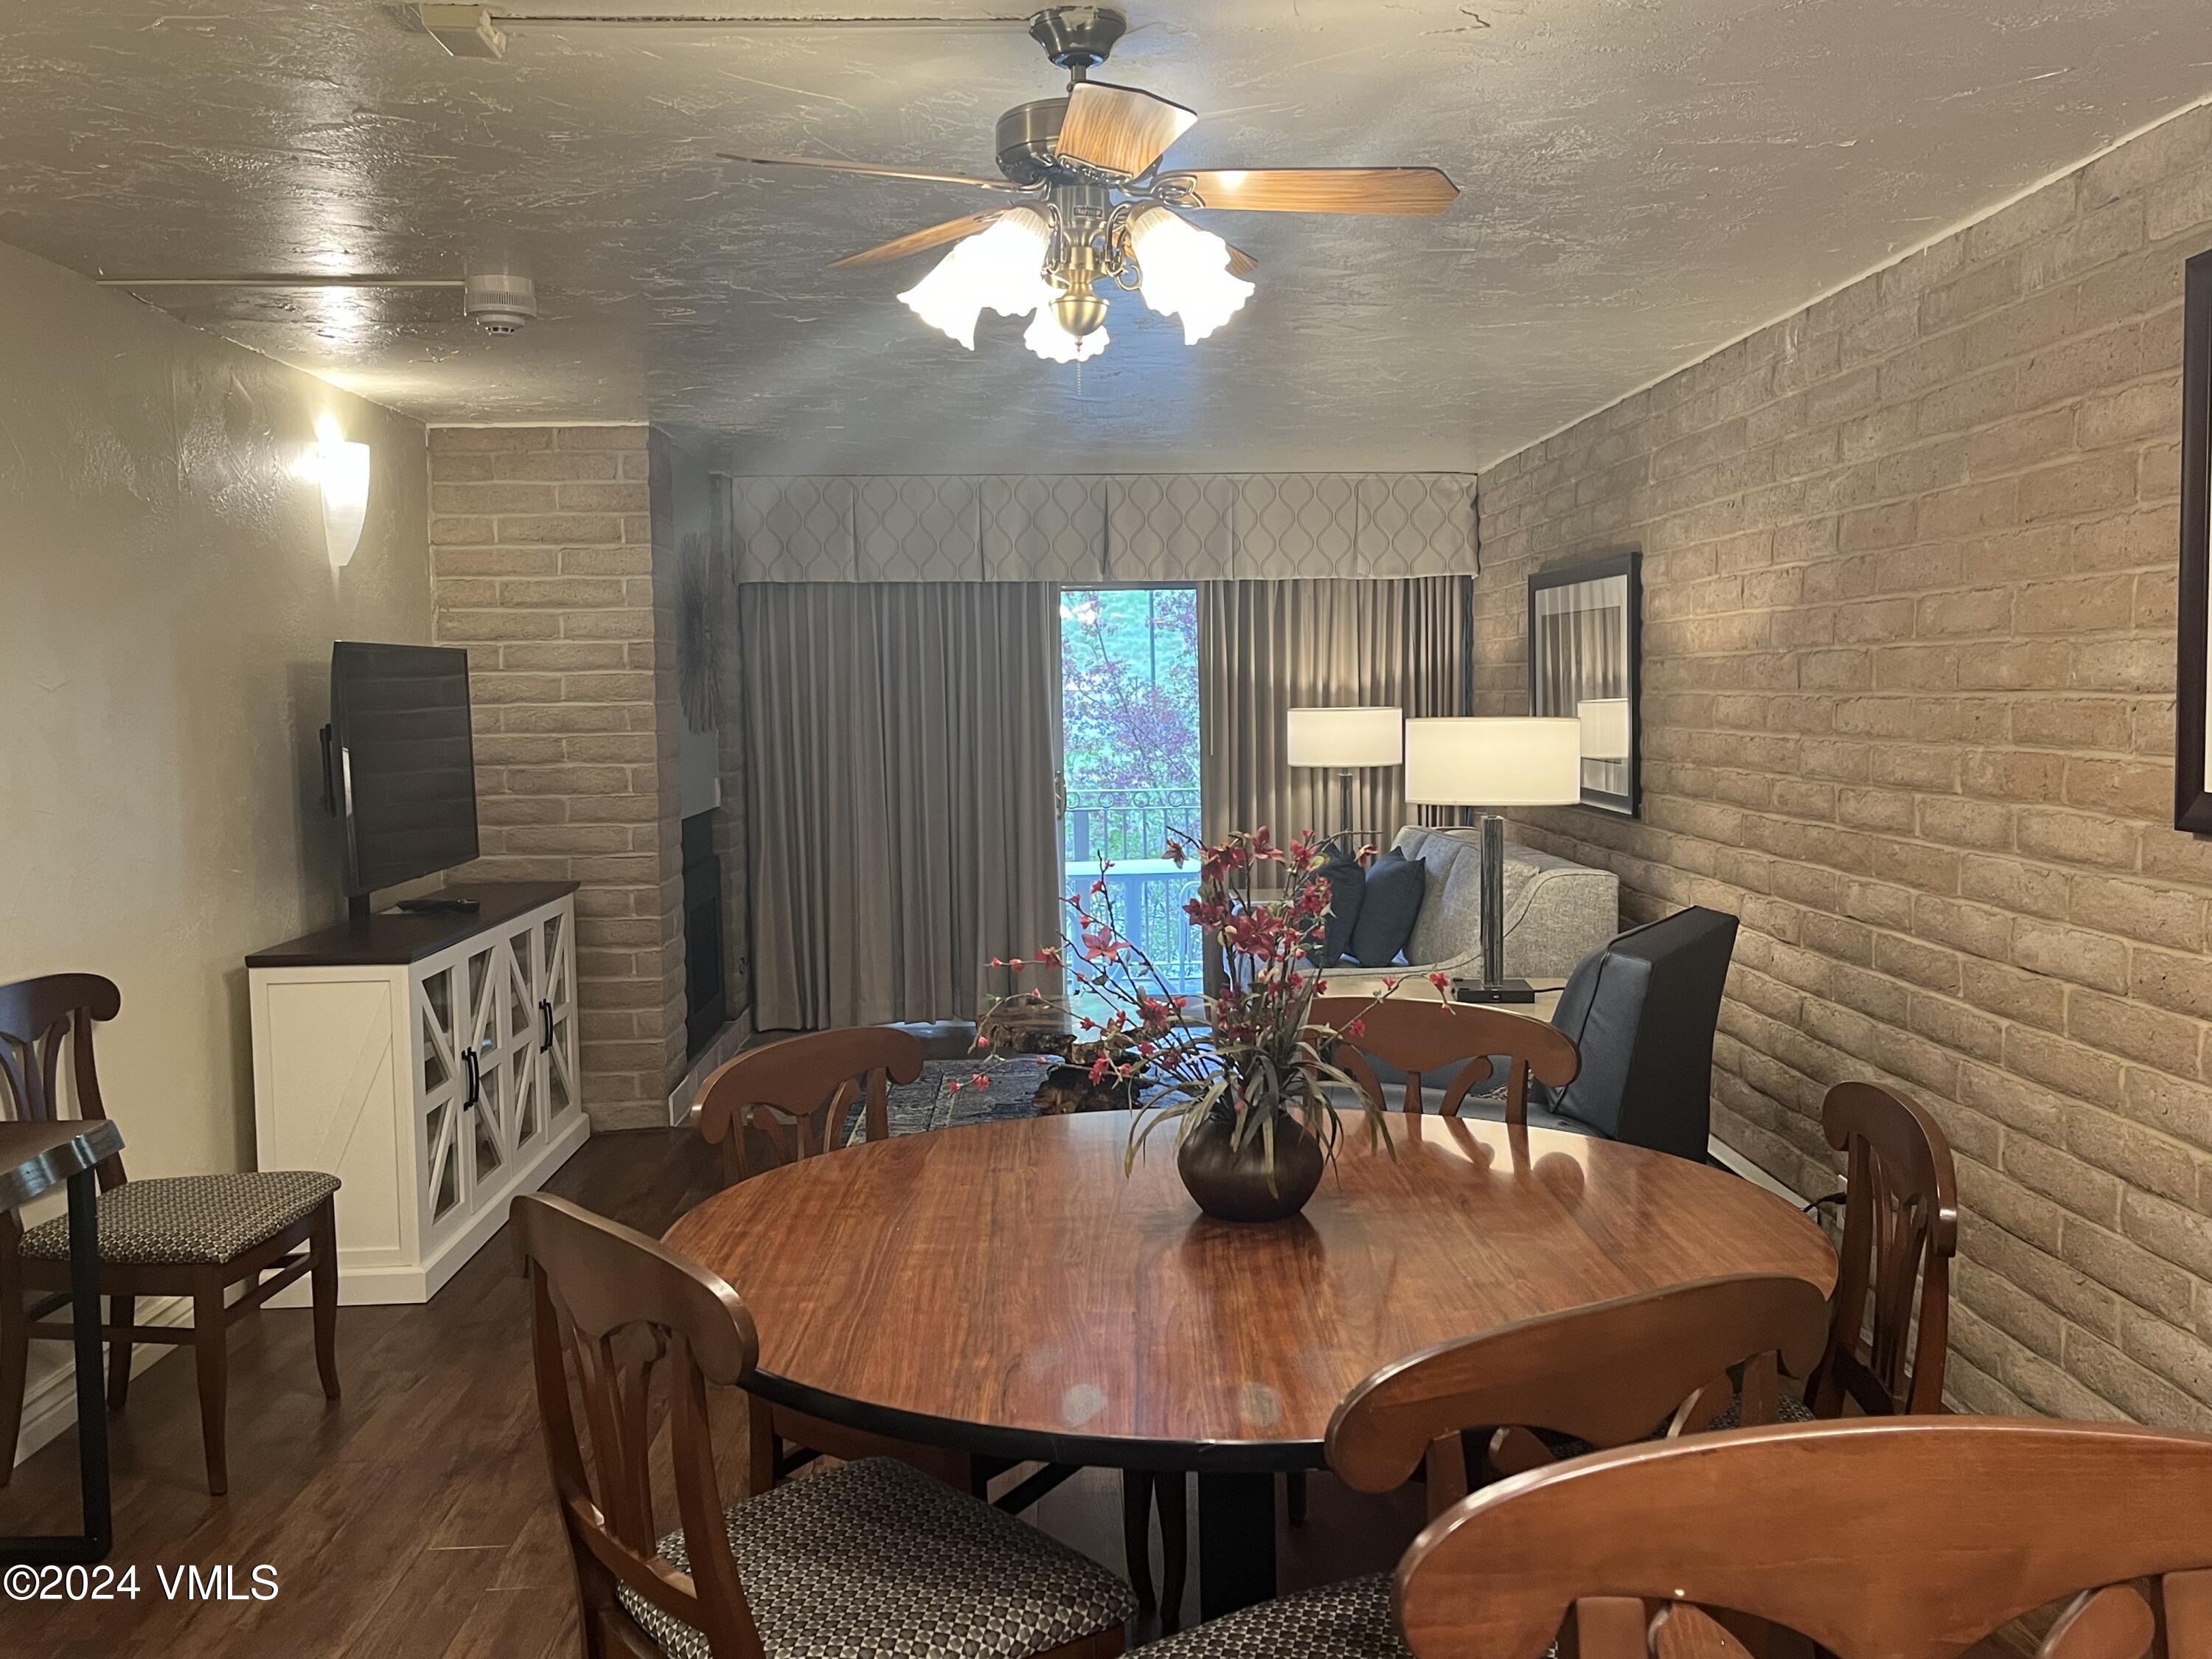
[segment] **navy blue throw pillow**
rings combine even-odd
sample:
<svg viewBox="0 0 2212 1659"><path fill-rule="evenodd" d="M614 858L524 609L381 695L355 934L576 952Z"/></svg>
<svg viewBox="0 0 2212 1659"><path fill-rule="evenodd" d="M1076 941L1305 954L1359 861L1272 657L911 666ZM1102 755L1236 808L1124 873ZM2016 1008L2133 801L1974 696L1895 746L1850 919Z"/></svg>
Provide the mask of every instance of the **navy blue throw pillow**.
<svg viewBox="0 0 2212 1659"><path fill-rule="evenodd" d="M1425 866L1419 860L1407 860L1395 848L1370 868L1349 947L1349 953L1361 966L1376 969L1395 962L1405 948L1418 918L1425 891Z"/></svg>
<svg viewBox="0 0 2212 1659"><path fill-rule="evenodd" d="M1354 857L1339 856L1316 868L1311 879L1327 883L1331 893L1331 908L1324 921L1324 930L1316 957L1319 965L1325 969L1336 967L1347 951L1365 892L1365 871Z"/></svg>

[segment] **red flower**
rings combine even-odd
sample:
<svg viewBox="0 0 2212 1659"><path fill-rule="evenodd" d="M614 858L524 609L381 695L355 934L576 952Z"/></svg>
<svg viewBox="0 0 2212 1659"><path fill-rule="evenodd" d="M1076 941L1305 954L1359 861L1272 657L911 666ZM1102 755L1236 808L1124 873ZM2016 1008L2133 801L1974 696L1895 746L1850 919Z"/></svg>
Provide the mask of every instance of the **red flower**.
<svg viewBox="0 0 2212 1659"><path fill-rule="evenodd" d="M989 1087L990 1079L987 1074L980 1072L973 1074L969 1079L970 1086L979 1090Z"/></svg>
<svg viewBox="0 0 2212 1659"><path fill-rule="evenodd" d="M1432 972L1427 976L1430 983L1441 993L1448 994L1450 982L1449 977L1442 972Z"/></svg>

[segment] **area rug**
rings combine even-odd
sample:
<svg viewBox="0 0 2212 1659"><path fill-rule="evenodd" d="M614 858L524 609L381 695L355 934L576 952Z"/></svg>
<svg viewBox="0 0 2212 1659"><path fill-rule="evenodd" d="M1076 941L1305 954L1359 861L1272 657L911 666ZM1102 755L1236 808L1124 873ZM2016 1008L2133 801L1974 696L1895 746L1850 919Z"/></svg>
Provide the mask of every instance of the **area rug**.
<svg viewBox="0 0 2212 1659"><path fill-rule="evenodd" d="M890 1135L896 1137L945 1127L1035 1115L1034 1095L1049 1066L1057 1061L1051 1056L1014 1056L984 1063L969 1060L934 1060L925 1061L922 1075L912 1084L892 1084L888 1091L887 1115ZM855 1144L865 1139L865 1125L857 1111L846 1143ZM980 1074L988 1081L979 1088L970 1079Z"/></svg>

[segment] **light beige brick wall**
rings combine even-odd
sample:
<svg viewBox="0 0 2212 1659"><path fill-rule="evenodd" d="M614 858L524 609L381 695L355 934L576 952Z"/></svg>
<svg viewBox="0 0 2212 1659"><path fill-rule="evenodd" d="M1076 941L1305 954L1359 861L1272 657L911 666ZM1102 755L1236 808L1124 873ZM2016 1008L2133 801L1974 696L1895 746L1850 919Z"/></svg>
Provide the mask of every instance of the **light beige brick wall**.
<svg viewBox="0 0 2212 1659"><path fill-rule="evenodd" d="M1535 568L1627 545L1645 550L1644 818L1638 823L1579 810L1521 814L1523 839L1619 872L1633 918L1701 902L1744 919L1717 1052L1716 1130L1723 1140L1808 1192L1832 1181L1817 1109L1828 1084L1856 1076L1902 1085L1940 1115L1957 1156L1964 1214L1950 1388L1960 1407L2212 1425L2212 965L2206 954L2212 847L2171 830L2183 260L2212 244L2212 110L2189 113L1964 231L1577 424L1483 474L1480 698L1486 713L1526 712L1525 579Z"/></svg>
<svg viewBox="0 0 2212 1659"><path fill-rule="evenodd" d="M665 1095L682 1073L684 1049L672 570L657 568L652 537L646 427L433 428L429 435L435 639L470 650L483 856L455 879L579 881L577 971L583 1101L594 1125L605 1128L666 1124Z"/></svg>

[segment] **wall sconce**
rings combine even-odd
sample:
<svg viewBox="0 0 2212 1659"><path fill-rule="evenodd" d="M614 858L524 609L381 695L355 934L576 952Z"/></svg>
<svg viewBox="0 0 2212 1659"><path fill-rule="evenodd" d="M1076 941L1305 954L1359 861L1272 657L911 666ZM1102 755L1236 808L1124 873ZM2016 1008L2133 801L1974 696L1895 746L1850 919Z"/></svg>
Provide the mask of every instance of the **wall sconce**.
<svg viewBox="0 0 2212 1659"><path fill-rule="evenodd" d="M319 485L328 556L333 568L346 567L355 554L364 526L372 470L371 446L345 440L334 418L325 414L317 421L317 443L300 468L301 473Z"/></svg>

